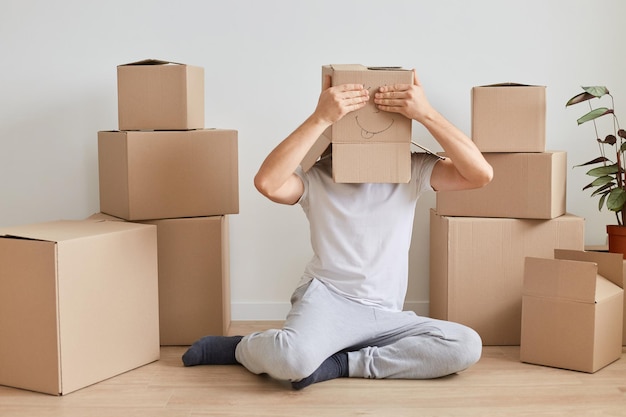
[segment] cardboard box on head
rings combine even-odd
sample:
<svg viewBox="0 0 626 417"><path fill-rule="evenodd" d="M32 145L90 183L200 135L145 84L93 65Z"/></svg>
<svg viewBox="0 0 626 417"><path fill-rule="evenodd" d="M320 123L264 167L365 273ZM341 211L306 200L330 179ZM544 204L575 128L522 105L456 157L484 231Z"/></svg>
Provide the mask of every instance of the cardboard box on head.
<svg viewBox="0 0 626 417"><path fill-rule="evenodd" d="M315 163L328 147L332 147L332 163L333 177L336 182L349 183L383 182L396 183L407 183L411 176L410 150L412 121L401 114L381 111L373 103L373 96L380 86L395 84L411 84L413 80L413 71L397 67L370 67L354 64L352 65L326 65L322 67L322 76L331 75L331 86L346 84L362 84L370 91L371 101L364 107L347 115L326 130L302 161L302 167L306 172Z"/></svg>

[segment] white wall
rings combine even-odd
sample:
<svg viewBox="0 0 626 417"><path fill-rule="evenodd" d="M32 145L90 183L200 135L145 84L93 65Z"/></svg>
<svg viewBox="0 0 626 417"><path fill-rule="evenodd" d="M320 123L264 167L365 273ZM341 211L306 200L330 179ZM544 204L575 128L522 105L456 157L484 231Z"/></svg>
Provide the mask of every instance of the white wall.
<svg viewBox="0 0 626 417"><path fill-rule="evenodd" d="M0 227L64 218L81 219L99 210L98 193L96 131L117 129L116 65L146 58L156 58L204 66L206 79L206 126L239 130L240 214L231 217L232 298L234 319L282 319L292 290L310 256L306 221L300 207L277 206L263 199L253 188L252 178L266 154L313 110L319 93L321 65L331 63L359 63L369 65L398 65L417 69L431 102L450 120L467 133L470 129L470 90L472 86L509 81L547 86L548 113L547 148L568 151L568 166L591 159L597 153L590 126L577 127L575 121L583 109L564 109L565 100L579 92L579 85L606 84L616 96L618 113L626 126L626 45L624 31L626 4L623 0L535 0L513 1L483 0L381 0L373 2L330 0L301 1L113 0L106 1L64 0L0 0ZM428 300L428 210L435 205L431 194L419 202L412 253L408 306L425 314ZM586 218L586 243L597 244L605 242L604 224L614 222L612 214L597 212L597 203L580 190L588 181L581 169L568 170L568 211ZM420 126L415 126L414 137L436 150L440 149Z"/></svg>

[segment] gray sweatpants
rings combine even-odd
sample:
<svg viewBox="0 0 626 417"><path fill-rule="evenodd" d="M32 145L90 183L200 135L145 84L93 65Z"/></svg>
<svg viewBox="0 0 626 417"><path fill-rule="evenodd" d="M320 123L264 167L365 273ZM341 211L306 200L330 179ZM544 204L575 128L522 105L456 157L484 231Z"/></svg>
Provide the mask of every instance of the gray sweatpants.
<svg viewBox="0 0 626 417"><path fill-rule="evenodd" d="M339 351L348 351L349 377L421 379L435 378L462 371L479 360L483 344L478 334L470 328L456 323L421 317L411 312L392 312L354 302L332 291L316 279L296 289L291 300L292 308L287 317L283 328L253 333L244 337L238 345L236 351L236 359L253 373L260 374L264 373L278 379L297 381L311 375L325 359Z"/></svg>

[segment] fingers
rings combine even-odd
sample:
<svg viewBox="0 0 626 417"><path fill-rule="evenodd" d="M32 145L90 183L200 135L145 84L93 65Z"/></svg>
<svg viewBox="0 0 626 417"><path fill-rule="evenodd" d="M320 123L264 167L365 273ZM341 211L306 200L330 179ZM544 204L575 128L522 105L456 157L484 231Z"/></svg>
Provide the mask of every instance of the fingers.
<svg viewBox="0 0 626 417"><path fill-rule="evenodd" d="M344 107L350 111L356 110L366 105L370 99L368 90L360 89L362 90L352 90L344 92L336 97L341 100Z"/></svg>
<svg viewBox="0 0 626 417"><path fill-rule="evenodd" d="M367 102L369 99L369 90L364 89L363 85L359 84L346 84L333 87L335 89L335 96L340 100L353 100L347 104L358 103L363 101Z"/></svg>
<svg viewBox="0 0 626 417"><path fill-rule="evenodd" d="M386 85L379 87L378 92L383 93L401 92L410 89L412 86L412 84L393 84L391 85Z"/></svg>
<svg viewBox="0 0 626 417"><path fill-rule="evenodd" d="M413 86L421 86L420 82L415 69L413 69L413 84L397 84L381 86L378 91L382 93L399 92L409 90Z"/></svg>
<svg viewBox="0 0 626 417"><path fill-rule="evenodd" d="M318 106L316 110L322 119L332 123L336 122L348 113L359 109L367 105L370 100L369 92L360 84L346 84L328 88L322 92Z"/></svg>
<svg viewBox="0 0 626 417"><path fill-rule="evenodd" d="M361 84L343 84L335 87L338 91L343 92L356 91L360 91L364 90L364 86Z"/></svg>
<svg viewBox="0 0 626 417"><path fill-rule="evenodd" d="M322 87L322 91L326 90L331 87L331 76L328 74L326 74L323 78Z"/></svg>
<svg viewBox="0 0 626 417"><path fill-rule="evenodd" d="M419 86L421 86L421 84L418 77L415 69L413 69L413 81L414 85Z"/></svg>
<svg viewBox="0 0 626 417"><path fill-rule="evenodd" d="M406 107L403 103L399 102L395 102L391 100L384 100L384 104L376 102L376 107L380 110L387 112L400 113L404 114Z"/></svg>
<svg viewBox="0 0 626 417"><path fill-rule="evenodd" d="M390 91L388 92L379 92L374 95L374 103L378 106L400 106L405 105L407 100L410 99L409 93L405 91Z"/></svg>

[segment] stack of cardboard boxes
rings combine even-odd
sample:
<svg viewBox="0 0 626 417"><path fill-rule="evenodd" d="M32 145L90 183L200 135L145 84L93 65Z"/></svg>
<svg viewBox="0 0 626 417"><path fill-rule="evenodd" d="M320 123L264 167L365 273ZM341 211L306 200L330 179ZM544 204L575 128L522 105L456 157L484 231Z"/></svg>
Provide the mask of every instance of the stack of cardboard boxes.
<svg viewBox="0 0 626 417"><path fill-rule="evenodd" d="M566 212L566 153L562 151L545 151L545 87L506 83L472 88L472 138L494 170L494 180L482 189L437 193L436 209L431 212L430 285L430 316L458 322L477 330L485 345L521 345L523 334L528 335L535 331L537 323L523 323L522 318L526 258L554 259L554 248L582 251L584 247L584 219Z"/></svg>
<svg viewBox="0 0 626 417"><path fill-rule="evenodd" d="M226 334L230 321L228 214L238 213L238 173L237 130L204 129L204 69L199 67L150 60L118 66L119 131L98 132L100 212L84 220L58 221L0 229L0 384L56 395L66 394L159 359L160 345L187 345L207 334Z"/></svg>
<svg viewBox="0 0 626 417"><path fill-rule="evenodd" d="M222 335L227 333L230 324L229 253L228 216L239 212L238 176L238 131L230 129L204 129L204 69L200 67L154 60L146 60L118 66L118 98L119 130L98 132L100 213L128 221L156 225L158 239L160 343L164 345L188 345L204 335Z"/></svg>

